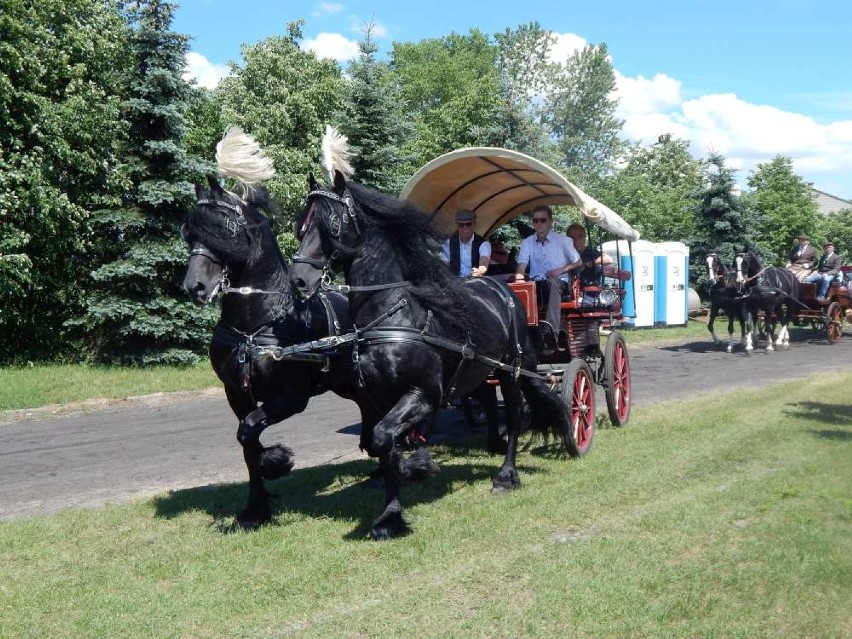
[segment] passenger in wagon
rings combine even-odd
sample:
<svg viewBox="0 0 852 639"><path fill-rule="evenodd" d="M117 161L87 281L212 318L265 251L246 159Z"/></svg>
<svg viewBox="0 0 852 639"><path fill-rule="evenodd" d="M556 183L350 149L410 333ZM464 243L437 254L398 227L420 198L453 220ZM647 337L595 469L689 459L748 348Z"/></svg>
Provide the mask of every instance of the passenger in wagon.
<svg viewBox="0 0 852 639"><path fill-rule="evenodd" d="M586 235L585 230L581 224L573 223L566 229L566 234L572 241L583 263L583 268L580 274L581 281L585 285L596 285L600 283L600 267L614 263L611 256L586 245L585 239Z"/></svg>
<svg viewBox="0 0 852 639"><path fill-rule="evenodd" d="M817 261L816 249L809 244L809 236L803 233L798 236L798 244L793 247L788 256L788 261L786 268L794 274L799 281L804 281L806 277L814 271Z"/></svg>
<svg viewBox="0 0 852 639"><path fill-rule="evenodd" d="M834 252L834 246L832 242L828 242L823 245L824 253L820 259L816 271L804 278L803 282L812 283L819 283L817 295L817 300L824 300L827 294L832 281L836 279L840 268L841 262L839 255Z"/></svg>
<svg viewBox="0 0 852 639"><path fill-rule="evenodd" d="M443 242L441 259L450 269L453 273L461 277L478 277L483 275L487 272L491 253L491 245L486 239L474 233L474 224L476 220L476 213L468 210L459 210L455 216L457 230L455 234Z"/></svg>
<svg viewBox="0 0 852 639"><path fill-rule="evenodd" d="M560 304L562 296L570 294L570 284L571 272L583 268L583 263L571 240L567 237L556 233L552 230L553 222L552 210L546 206L538 206L532 212L532 221L534 233L521 242L515 280L522 280L528 265L530 278L536 281L536 287L546 307L545 318L547 325L543 329L552 331L555 338L560 327Z"/></svg>
<svg viewBox="0 0 852 639"><path fill-rule="evenodd" d="M509 278L505 276L511 276L515 274L516 264L509 260L509 251L502 242L491 242L491 250L490 261L487 271L487 276L493 276L504 281Z"/></svg>

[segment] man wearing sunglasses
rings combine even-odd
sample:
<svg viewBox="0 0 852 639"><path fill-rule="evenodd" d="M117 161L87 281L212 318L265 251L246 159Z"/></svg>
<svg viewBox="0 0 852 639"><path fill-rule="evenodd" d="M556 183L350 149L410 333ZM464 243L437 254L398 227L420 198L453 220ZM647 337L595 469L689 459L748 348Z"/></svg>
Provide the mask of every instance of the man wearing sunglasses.
<svg viewBox="0 0 852 639"><path fill-rule="evenodd" d="M452 272L461 277L478 277L484 275L488 268L491 252L491 244L482 237L474 233L474 225L476 218L475 212L467 210L459 210L455 216L457 231L453 236L443 242L442 249L442 259L449 267Z"/></svg>
<svg viewBox="0 0 852 639"><path fill-rule="evenodd" d="M556 331L560 328L560 303L562 296L570 293L570 273L583 267L582 261L570 238L556 233L552 230L553 222L552 210L546 206L539 206L532 211L532 221L534 233L521 242L515 274L515 280L522 280L528 265L530 278L536 281L537 292L546 306L545 320L540 327L543 334L553 333L552 344L544 344L546 350L552 350L553 344L558 344Z"/></svg>

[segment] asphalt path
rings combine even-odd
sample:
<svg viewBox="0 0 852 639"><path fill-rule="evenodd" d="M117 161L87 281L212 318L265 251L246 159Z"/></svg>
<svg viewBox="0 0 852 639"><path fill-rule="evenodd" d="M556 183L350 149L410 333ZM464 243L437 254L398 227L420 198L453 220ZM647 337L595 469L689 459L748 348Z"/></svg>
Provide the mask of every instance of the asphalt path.
<svg viewBox="0 0 852 639"><path fill-rule="evenodd" d="M0 413L0 520L54 513L69 508L91 507L187 488L247 481L241 451L235 440L236 423L221 390L213 389L199 393L178 393L141 397L114 403L100 402L35 410ZM810 376L817 373L848 370L852 362L852 335L848 329L835 346L810 330L792 330L792 345L788 351L727 354L707 340L684 343L628 347L632 376L632 407ZM359 414L354 404L330 394L312 400L306 412L271 428L262 436L265 444L281 441L294 449L298 468L367 458L358 448ZM436 432L441 436L464 436L467 428L459 411L442 411ZM606 411L602 390L598 389L598 410ZM633 420L630 427L642 426Z"/></svg>

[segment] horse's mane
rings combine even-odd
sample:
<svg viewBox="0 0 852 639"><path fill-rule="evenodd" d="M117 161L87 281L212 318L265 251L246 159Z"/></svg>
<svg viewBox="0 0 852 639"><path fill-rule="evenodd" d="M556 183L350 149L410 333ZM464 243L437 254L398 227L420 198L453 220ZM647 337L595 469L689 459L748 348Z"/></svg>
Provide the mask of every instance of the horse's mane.
<svg viewBox="0 0 852 639"><path fill-rule="evenodd" d="M410 290L427 308L446 311L452 324L459 318L463 323L468 304L468 295L463 289L460 279L452 274L438 255L445 234L434 225L431 216L408 202L383 193L355 182L347 182L347 188L359 211L359 223L368 227L381 227L395 248L402 265L404 277L415 285Z"/></svg>
<svg viewBox="0 0 852 639"><path fill-rule="evenodd" d="M226 130L225 134L216 147L216 157L219 175L236 180L242 197L252 197L253 192L257 189L259 184L274 177L275 171L272 160L264 155L264 151L252 136L244 132L240 127L232 125Z"/></svg>

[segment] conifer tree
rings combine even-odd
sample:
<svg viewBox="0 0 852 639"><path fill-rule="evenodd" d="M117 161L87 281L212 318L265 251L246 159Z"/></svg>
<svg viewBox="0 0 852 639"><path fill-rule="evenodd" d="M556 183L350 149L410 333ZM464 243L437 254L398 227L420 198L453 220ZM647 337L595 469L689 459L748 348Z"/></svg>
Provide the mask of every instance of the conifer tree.
<svg viewBox="0 0 852 639"><path fill-rule="evenodd" d="M194 309L181 287L188 250L179 237L179 227L194 204L193 181L201 178L204 166L189 159L179 145L184 129L183 111L190 87L182 78L188 38L169 30L176 5L162 0L142 0L134 6L132 43L136 66L125 108L128 125L129 184L122 208L102 212L98 219L105 242L101 251L106 262L92 273L94 288L87 301L87 312L81 323L87 329L92 357L98 361L145 364L194 362L205 345L213 309Z"/></svg>
<svg viewBox="0 0 852 639"><path fill-rule="evenodd" d="M406 121L401 90L396 77L391 71L388 64L376 59L378 47L373 38L374 25L369 23L365 25L364 38L359 44L360 56L349 65L350 80L347 85L347 116L341 126L341 131L347 135L353 151L352 163L357 181L387 193L396 194L401 189L407 176L404 169L411 160L406 161L402 147L406 136L414 126Z"/></svg>

